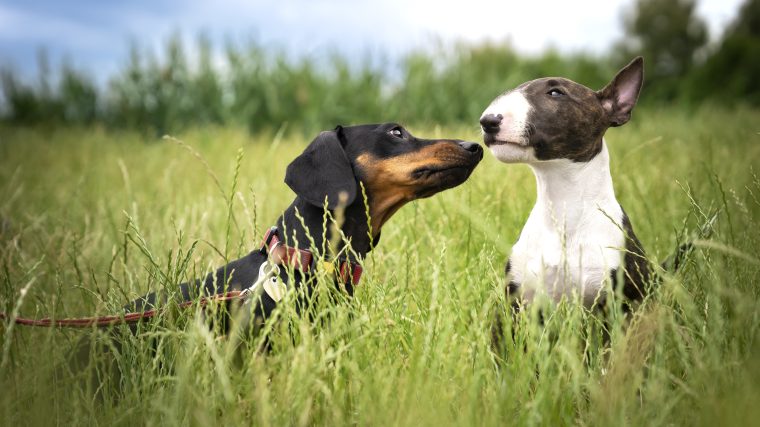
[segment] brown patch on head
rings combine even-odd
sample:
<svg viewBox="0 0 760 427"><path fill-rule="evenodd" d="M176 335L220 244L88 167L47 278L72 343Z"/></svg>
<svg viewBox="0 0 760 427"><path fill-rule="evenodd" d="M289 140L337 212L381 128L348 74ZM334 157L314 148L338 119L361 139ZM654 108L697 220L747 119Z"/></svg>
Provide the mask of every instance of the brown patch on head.
<svg viewBox="0 0 760 427"><path fill-rule="evenodd" d="M395 212L405 204L413 200L431 196L436 193L459 184L467 178L476 164L456 142L448 140L440 140L406 153L386 158L378 157L368 151L356 157L356 162L359 167L358 176L367 189L373 237L377 235L384 224Z"/></svg>
<svg viewBox="0 0 760 427"><path fill-rule="evenodd" d="M643 82L643 59L638 57L617 73L611 82L600 91L596 91L566 78L558 77L541 78L527 82L499 97L487 109L481 119L487 145L496 142L502 126L511 130L511 134L528 141L499 141L504 142L519 142L533 149L536 160L568 159L577 162L587 162L601 152L603 145L603 136L609 127L623 125L629 121ZM524 102L500 103L501 99L511 99L518 101L522 98L529 105L525 108ZM516 114L521 120L507 120Z"/></svg>
<svg viewBox="0 0 760 427"><path fill-rule="evenodd" d="M581 162L587 162L602 150L602 137L609 126L607 116L593 90L565 78L545 78L534 80L520 89L531 104L532 109L528 120L530 124L530 144L534 147L536 159L545 160L564 158ZM557 91L558 96L550 96L551 91Z"/></svg>

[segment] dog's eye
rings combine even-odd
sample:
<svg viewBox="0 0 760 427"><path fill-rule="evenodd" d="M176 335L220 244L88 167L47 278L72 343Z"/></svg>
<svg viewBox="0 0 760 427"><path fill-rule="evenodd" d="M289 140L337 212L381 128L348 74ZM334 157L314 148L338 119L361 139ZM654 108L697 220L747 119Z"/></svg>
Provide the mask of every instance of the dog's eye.
<svg viewBox="0 0 760 427"><path fill-rule="evenodd" d="M555 88L556 89L551 89L547 94L552 97L560 97L565 95L565 93L564 92L560 90Z"/></svg>
<svg viewBox="0 0 760 427"><path fill-rule="evenodd" d="M400 128L392 128L388 133L393 136L399 138L403 138L403 134Z"/></svg>

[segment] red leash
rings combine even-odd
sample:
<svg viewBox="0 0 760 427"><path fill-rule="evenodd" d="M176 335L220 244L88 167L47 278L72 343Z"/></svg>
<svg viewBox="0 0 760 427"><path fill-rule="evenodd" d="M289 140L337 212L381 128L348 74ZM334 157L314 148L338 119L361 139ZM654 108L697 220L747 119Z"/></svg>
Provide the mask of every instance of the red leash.
<svg viewBox="0 0 760 427"><path fill-rule="evenodd" d="M12 320L17 324L28 326L48 327L53 326L63 328L76 328L103 327L119 324L133 324L145 319L153 318L161 312L157 309L153 309L140 312L132 312L121 315L113 315L97 317L69 318L56 320L49 318L37 319L33 319L17 317ZM196 302L201 306L205 306L212 301L224 301L240 299L240 295L243 291L231 291L226 293L202 298ZM179 307L183 309L193 305L196 301L185 301L179 304ZM0 311L0 320L4 320L10 317Z"/></svg>
<svg viewBox="0 0 760 427"><path fill-rule="evenodd" d="M130 312L123 315L113 315L97 317L70 318L54 320L50 318L36 319L17 317L11 320L17 324L29 326L72 328L104 327L119 324L133 324L145 319L152 318L159 314L161 310L153 309L140 312ZM305 273L309 273L315 269L315 257L310 251L286 246L281 239L277 227L271 227L267 232L262 243L261 252L276 260L276 264L286 264ZM358 285L363 271L362 267L357 263L346 260L340 260L336 274L343 283L350 283L354 286ZM225 301L245 298L242 291L232 291L225 293L202 298L196 302L202 307L213 301ZM185 301L179 304L179 308L186 308L193 305L196 301ZM0 311L0 320L5 320L11 317Z"/></svg>

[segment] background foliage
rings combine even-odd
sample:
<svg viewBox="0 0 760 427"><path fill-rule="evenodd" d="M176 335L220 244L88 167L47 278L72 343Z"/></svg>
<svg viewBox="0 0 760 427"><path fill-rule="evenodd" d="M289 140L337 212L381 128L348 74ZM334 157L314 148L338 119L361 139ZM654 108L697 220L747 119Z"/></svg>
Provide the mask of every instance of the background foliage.
<svg viewBox="0 0 760 427"><path fill-rule="evenodd" d="M736 20L715 45L708 45L705 23L694 13L694 0L662 1L639 0L623 19L626 35L606 56L550 51L532 57L519 54L507 42L495 43L439 45L409 53L397 63L389 63L383 57L347 58L336 53L294 58L285 51L261 45L252 40L215 46L202 34L189 50L178 33L166 42L163 52L154 52L135 44L121 71L104 88L96 85L91 73L64 63L55 73L42 50L40 54L40 74L35 82L26 81L6 67L1 74L5 122L20 124L98 124L117 129L137 129L148 134L175 133L189 126L220 125L244 126L253 132L290 125L310 132L340 124L393 120L439 124L473 123L494 95L529 79L550 75L567 76L596 89L602 87L613 73L637 54L646 56L646 86L642 102L650 105L667 103L690 106L705 102L758 105L760 99L757 56L760 49L760 0L747 0Z"/></svg>

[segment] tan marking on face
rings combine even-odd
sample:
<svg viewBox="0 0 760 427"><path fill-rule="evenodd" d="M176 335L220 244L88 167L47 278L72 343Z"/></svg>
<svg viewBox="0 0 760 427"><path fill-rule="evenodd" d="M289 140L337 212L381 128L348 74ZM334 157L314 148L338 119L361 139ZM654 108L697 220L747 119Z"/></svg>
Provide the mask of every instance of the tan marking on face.
<svg viewBox="0 0 760 427"><path fill-rule="evenodd" d="M448 142L440 142L409 153L385 159L380 159L369 153L364 153L357 158L357 162L361 167L363 173L362 180L367 189L369 197L370 222L373 236L377 236L381 228L388 219L405 204L416 199L417 191L430 181L414 177L413 172L418 169L426 167L444 167L455 164L462 158L457 146Z"/></svg>

